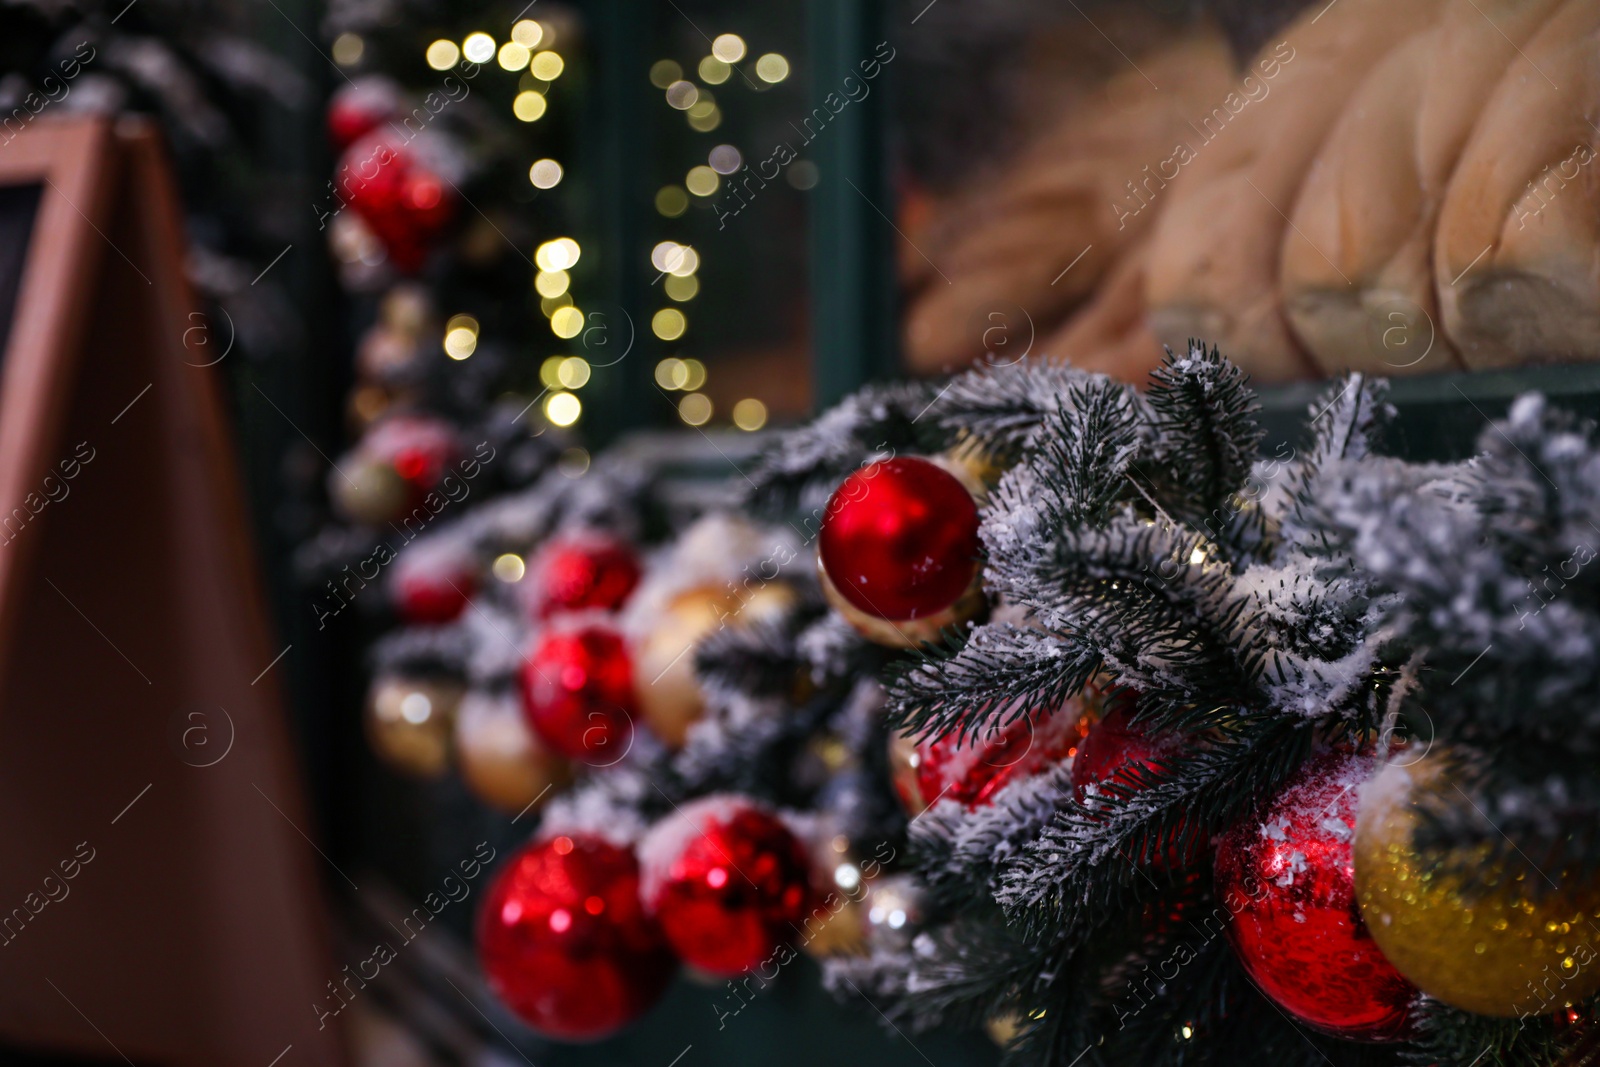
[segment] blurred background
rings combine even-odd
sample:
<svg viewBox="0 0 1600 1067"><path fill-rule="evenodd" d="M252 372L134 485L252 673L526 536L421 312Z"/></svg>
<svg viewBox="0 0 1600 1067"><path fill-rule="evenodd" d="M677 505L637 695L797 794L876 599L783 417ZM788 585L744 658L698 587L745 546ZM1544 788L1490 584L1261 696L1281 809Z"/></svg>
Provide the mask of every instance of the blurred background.
<svg viewBox="0 0 1600 1067"><path fill-rule="evenodd" d="M553 472L578 481L604 448L652 459L661 514L685 514L718 499L717 480L750 458L773 429L805 420L868 382L1059 355L1140 381L1167 339L1136 294L1165 184L1148 179L1289 21L1307 6L1292 0L1141 0L1058 5L1040 0L819 0L775 6L699 0L481 3L414 0L5 0L0 3L0 115L7 146L39 123L96 115L153 119L175 170L188 246L184 269L205 310L182 344L222 384L280 661L293 745L334 953L343 960L428 893L479 840L507 851L529 830L455 775L420 777L373 752L360 713L376 671L429 649L371 650L401 622L427 618L433 602L344 606L340 578L369 553L412 463L438 463L442 439L493 441L501 458L471 490L488 497L525 489ZM487 1000L470 953L470 908L453 909L345 1021L355 1064L778 1064L987 1064L999 1055L982 1035L900 1035L866 1003L836 1005L805 961L725 1029L715 1008L727 991L683 978L641 1025L591 1047L538 1039ZM1298 350L1292 369L1266 352L1253 369L1266 382L1310 381L1337 368ZM14 1046L6 1063L122 1062L127 1057L76 1058ZM1463 369L1444 350L1420 368L1395 355L1389 373ZM1421 309L1403 322L1402 344L1436 319ZM1289 384L1283 411L1304 402Z"/></svg>

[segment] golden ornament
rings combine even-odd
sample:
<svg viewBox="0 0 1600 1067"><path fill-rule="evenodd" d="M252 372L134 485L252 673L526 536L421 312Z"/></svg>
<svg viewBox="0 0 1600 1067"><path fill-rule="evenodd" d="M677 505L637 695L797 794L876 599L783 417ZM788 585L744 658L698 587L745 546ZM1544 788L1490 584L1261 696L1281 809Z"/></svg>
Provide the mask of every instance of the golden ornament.
<svg viewBox="0 0 1600 1067"><path fill-rule="evenodd" d="M1001 1049L1008 1048L1023 1031L1023 1017L1013 1009L1006 1009L1002 1013L989 1017L984 1024L985 1034Z"/></svg>
<svg viewBox="0 0 1600 1067"><path fill-rule="evenodd" d="M352 521L374 525L385 523L403 514L412 496L412 489L390 464L375 460L351 457L330 473L328 480L329 493L338 511Z"/></svg>
<svg viewBox="0 0 1600 1067"><path fill-rule="evenodd" d="M548 799L572 778L570 765L528 729L518 698L510 694L502 695L474 692L463 698L456 717L455 744L457 766L466 785L485 804L514 816Z"/></svg>
<svg viewBox="0 0 1600 1067"><path fill-rule="evenodd" d="M395 675L380 675L372 684L366 709L365 726L371 747L384 761L401 772L423 778L438 778L448 770L454 717L464 690L458 683L443 680L408 678Z"/></svg>
<svg viewBox="0 0 1600 1067"><path fill-rule="evenodd" d="M635 652L635 688L640 710L649 729L669 747L678 749L684 742L689 727L704 715L703 697L694 670L694 647L708 635L726 626L744 626L778 619L792 609L798 597L787 583L770 582L757 586L703 585L686 590L671 599L650 631L638 643Z"/></svg>
<svg viewBox="0 0 1600 1067"><path fill-rule="evenodd" d="M918 773L921 759L917 742L911 734L903 731L894 731L890 734L888 748L888 760L891 784L909 817L914 818L921 814L929 805L921 790Z"/></svg>
<svg viewBox="0 0 1600 1067"><path fill-rule="evenodd" d="M900 649L915 649L927 644L938 644L943 628L955 626L978 615L987 605L981 582L981 570L975 572L973 581L956 601L938 613L908 620L891 620L868 614L847 601L837 590L819 556L818 563L819 580L825 599L858 633L879 646Z"/></svg>
<svg viewBox="0 0 1600 1067"><path fill-rule="evenodd" d="M1456 784L1458 755L1441 747L1409 765L1389 764L1363 789L1354 842L1355 884L1364 922L1389 961L1422 991L1445 1003L1478 1014L1505 1017L1549 1013L1583 1000L1600 990L1600 883L1550 872L1550 882L1540 873L1495 859L1486 846L1476 855L1452 858L1445 871L1430 872L1430 857L1419 856L1411 845L1420 800L1432 797L1451 803L1470 803Z"/></svg>
<svg viewBox="0 0 1600 1067"><path fill-rule="evenodd" d="M863 956L867 954L865 938L865 905L836 888L825 891L811 913L800 925L800 934L797 941L802 950L817 961L844 956Z"/></svg>

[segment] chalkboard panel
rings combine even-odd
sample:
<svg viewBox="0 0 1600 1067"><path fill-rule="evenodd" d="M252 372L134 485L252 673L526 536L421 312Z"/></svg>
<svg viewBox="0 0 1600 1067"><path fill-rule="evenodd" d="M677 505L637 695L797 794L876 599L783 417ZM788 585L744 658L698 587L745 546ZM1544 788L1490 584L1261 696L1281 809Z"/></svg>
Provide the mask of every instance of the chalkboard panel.
<svg viewBox="0 0 1600 1067"><path fill-rule="evenodd" d="M9 337L27 252L31 242L43 184L35 183L0 186L0 358L3 358L5 341Z"/></svg>

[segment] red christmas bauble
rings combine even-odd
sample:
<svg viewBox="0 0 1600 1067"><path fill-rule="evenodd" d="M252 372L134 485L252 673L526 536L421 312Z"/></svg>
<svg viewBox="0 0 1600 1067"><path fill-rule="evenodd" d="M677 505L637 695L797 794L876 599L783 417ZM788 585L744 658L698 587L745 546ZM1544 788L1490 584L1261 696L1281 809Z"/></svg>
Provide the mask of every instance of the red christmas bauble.
<svg viewBox="0 0 1600 1067"><path fill-rule="evenodd" d="M642 843L643 893L648 909L658 918L667 941L687 964L714 975L736 975L767 960L797 929L813 905L810 865L805 847L776 816L742 797L715 795L688 804L653 828Z"/></svg>
<svg viewBox="0 0 1600 1067"><path fill-rule="evenodd" d="M973 584L979 568L978 508L970 490L954 475L929 459L897 457L866 465L846 478L827 504L819 539L819 562L834 590L852 607L872 617L891 620L913 620L939 614L951 608Z"/></svg>
<svg viewBox="0 0 1600 1067"><path fill-rule="evenodd" d="M360 216L384 246L396 269L408 274L419 271L438 238L455 214L457 194L443 174L443 159L448 150L438 137L425 134L406 139L390 129L374 129L351 144L341 157L337 186L341 201Z"/></svg>
<svg viewBox="0 0 1600 1067"><path fill-rule="evenodd" d="M1410 1007L1418 991L1388 962L1363 923L1355 893L1352 848L1360 787L1375 770L1371 757L1344 751L1319 756L1302 768L1260 817L1242 821L1219 839L1215 860L1216 890L1229 913L1228 933L1240 960L1260 990L1286 1012L1329 1035L1364 1041L1394 1041L1406 1037Z"/></svg>
<svg viewBox="0 0 1600 1067"><path fill-rule="evenodd" d="M406 622L412 624L440 624L454 621L462 614L477 588L477 574L470 557L463 553L425 550L420 544L416 549L403 553L395 563L392 599L397 614Z"/></svg>
<svg viewBox="0 0 1600 1067"><path fill-rule="evenodd" d="M659 1000L677 967L656 923L644 910L639 893L639 866L632 852L593 835L560 836L528 846L513 856L491 884L478 916L477 939L480 962L492 989L513 1012L542 1034L562 1040L591 1040L603 1037L639 1017Z"/></svg>
<svg viewBox="0 0 1600 1067"><path fill-rule="evenodd" d="M613 611L621 607L638 584L641 576L640 564L634 550L620 539L599 533L579 533L562 536L547 543L536 558L530 585L531 609L540 617L548 617L561 612L594 609Z"/></svg>
<svg viewBox="0 0 1600 1067"><path fill-rule="evenodd" d="M359 78L347 84L334 93L328 106L326 115L329 137L336 149L342 151L359 138L375 129L399 113L403 97L398 85L386 77L373 75Z"/></svg>
<svg viewBox="0 0 1600 1067"><path fill-rule="evenodd" d="M913 743L904 734L891 738L891 767L894 787L908 814L914 817L942 798L952 799L972 809L989 803L995 794L1013 781L1030 777L1066 759L1073 758L1089 724L1085 709L1096 696L1092 691L1071 699L1057 711L1037 716L1022 716L988 736L970 736L959 742L954 735Z"/></svg>
<svg viewBox="0 0 1600 1067"><path fill-rule="evenodd" d="M523 705L530 727L558 753L591 766L611 766L625 755L632 742L635 704L631 658L623 638L613 629L591 624L574 629L549 632L539 641L522 666Z"/></svg>
<svg viewBox="0 0 1600 1067"><path fill-rule="evenodd" d="M429 491L438 486L448 468L460 455L460 444L456 431L447 422L430 416L405 414L388 417L370 429L360 442L357 451L365 456L387 464L411 488L415 504L419 504Z"/></svg>
<svg viewBox="0 0 1600 1067"><path fill-rule="evenodd" d="M1184 754L1188 745L1184 735L1177 733L1154 733L1129 721L1132 695L1124 690L1113 697L1106 714L1088 728L1074 759L1071 776L1076 798L1081 803L1096 795L1108 795L1123 801L1139 790L1134 771L1145 771ZM1185 845L1174 840L1151 864L1157 870L1183 867L1198 859L1205 843L1194 839Z"/></svg>

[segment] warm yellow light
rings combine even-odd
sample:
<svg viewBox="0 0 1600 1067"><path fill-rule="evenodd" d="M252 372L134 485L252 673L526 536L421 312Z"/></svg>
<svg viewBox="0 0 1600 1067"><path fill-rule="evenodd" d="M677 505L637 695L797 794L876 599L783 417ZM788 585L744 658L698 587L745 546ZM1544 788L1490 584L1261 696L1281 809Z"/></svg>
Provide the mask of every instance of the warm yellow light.
<svg viewBox="0 0 1600 1067"><path fill-rule="evenodd" d="M710 420L713 413L713 406L711 400L702 393L691 393L680 400L678 407L680 418L690 426L701 426Z"/></svg>
<svg viewBox="0 0 1600 1067"><path fill-rule="evenodd" d="M578 420L582 412L581 401L574 394L567 392L556 392L546 399L544 407L546 418L554 425L561 427L571 426Z"/></svg>
<svg viewBox="0 0 1600 1067"><path fill-rule="evenodd" d="M539 45L544 36L544 30L541 24L533 20L521 20L513 25L510 36L512 41L531 50Z"/></svg>
<svg viewBox="0 0 1600 1067"><path fill-rule="evenodd" d="M564 270L556 271L539 271L535 278L535 288L541 297L551 298L558 297L567 292L570 285L570 275Z"/></svg>
<svg viewBox="0 0 1600 1067"><path fill-rule="evenodd" d="M659 362L655 367L654 376L657 383L664 390L675 390L680 388L679 377L686 381L687 375L683 368L682 360L675 357L669 357Z"/></svg>
<svg viewBox="0 0 1600 1067"><path fill-rule="evenodd" d="M516 118L524 122L534 122L543 116L547 109L547 101L543 94L534 90L525 90L517 94L513 102L513 112Z"/></svg>
<svg viewBox="0 0 1600 1067"><path fill-rule="evenodd" d="M664 290L670 299L681 303L692 299L697 295L699 287L698 279L692 275L688 276L680 276L673 274L668 274L663 283Z"/></svg>
<svg viewBox="0 0 1600 1067"><path fill-rule="evenodd" d="M726 82L732 71L731 65L712 55L704 57L699 63L697 69L701 80L710 85L718 85Z"/></svg>
<svg viewBox="0 0 1600 1067"><path fill-rule="evenodd" d="M493 575L500 581L509 584L514 583L521 580L525 573L525 563L521 556L511 553L506 553L497 557L493 562L491 567Z"/></svg>
<svg viewBox="0 0 1600 1067"><path fill-rule="evenodd" d="M569 339L578 335L583 329L584 316L580 309L574 306L559 308L550 318L551 331L558 337L565 339Z"/></svg>
<svg viewBox="0 0 1600 1067"><path fill-rule="evenodd" d="M700 92L695 102L687 108L690 118L701 118L711 115L717 111L716 101L709 89Z"/></svg>
<svg viewBox="0 0 1600 1067"><path fill-rule="evenodd" d="M561 386L560 371L561 365L567 357L562 355L549 356L541 363L539 375L542 384L551 389L556 389Z"/></svg>
<svg viewBox="0 0 1600 1067"><path fill-rule="evenodd" d="M351 32L347 32L339 35L332 44L332 57L339 66L352 66L360 62L364 51L364 42L360 35Z"/></svg>
<svg viewBox="0 0 1600 1067"><path fill-rule="evenodd" d="M530 49L522 44L513 40L501 46L497 54L497 62L504 69L510 71L520 71L528 66L531 56Z"/></svg>
<svg viewBox="0 0 1600 1067"><path fill-rule="evenodd" d="M761 429L767 421L768 413L765 404L757 398L745 398L737 402L732 409L732 420L739 429L752 432Z"/></svg>
<svg viewBox="0 0 1600 1067"><path fill-rule="evenodd" d="M675 308L665 308L656 312L652 318L652 331L656 337L666 341L673 341L683 336L687 326L687 321L683 313Z"/></svg>
<svg viewBox="0 0 1600 1067"><path fill-rule="evenodd" d="M703 363L696 359L691 359L682 360L683 366L683 383L678 387L687 391L699 390L705 384L707 377L707 372Z"/></svg>
<svg viewBox="0 0 1600 1067"><path fill-rule="evenodd" d="M451 358L458 361L467 359L475 352L477 341L477 332L461 327L457 327L446 332L443 342L443 347L447 355Z"/></svg>
<svg viewBox="0 0 1600 1067"><path fill-rule="evenodd" d="M458 314L447 320L443 344L443 348L449 357L458 361L470 357L476 349L479 330L479 323L472 315Z"/></svg>
<svg viewBox="0 0 1600 1067"><path fill-rule="evenodd" d="M566 388L575 390L583 387L590 380L592 372L590 366L586 360L581 357L569 356L562 360L558 368L557 374L560 384Z"/></svg>
<svg viewBox="0 0 1600 1067"><path fill-rule="evenodd" d="M535 262L539 269L547 271L570 270L579 260L581 253L580 245L569 237L561 237L539 244L535 254Z"/></svg>
<svg viewBox="0 0 1600 1067"><path fill-rule="evenodd" d="M462 54L469 60L475 63L485 63L497 53L494 39L486 33L476 32L471 34L462 43Z"/></svg>
<svg viewBox="0 0 1600 1067"><path fill-rule="evenodd" d="M700 90L693 83L680 79L669 84L665 90L666 100L670 106L679 110L686 110L692 107L700 98Z"/></svg>
<svg viewBox="0 0 1600 1067"><path fill-rule="evenodd" d="M662 215L669 218L675 218L681 216L687 209L689 205L689 199L687 194L681 186L669 185L661 188L657 193L655 199L656 210Z"/></svg>
<svg viewBox="0 0 1600 1067"><path fill-rule="evenodd" d="M665 89L673 83L682 79L682 70L679 64L669 59L662 59L653 64L650 69L649 76L652 85L659 89Z"/></svg>
<svg viewBox="0 0 1600 1067"><path fill-rule="evenodd" d="M552 317L559 309L573 306L574 302L570 292L551 298L542 298L540 302L540 310L547 318Z"/></svg>
<svg viewBox="0 0 1600 1067"><path fill-rule="evenodd" d="M529 68L532 74L539 79L547 82L555 80L564 71L564 62L558 53L546 50L539 52L532 57Z"/></svg>
<svg viewBox="0 0 1600 1067"><path fill-rule="evenodd" d="M698 132L711 132L720 126L722 119L722 112L713 104L702 114L691 108L687 118L688 125Z"/></svg>
<svg viewBox="0 0 1600 1067"><path fill-rule="evenodd" d="M425 52L425 59L430 68L437 70L446 70L457 65L461 55L459 47L452 41L440 39L431 43Z"/></svg>
<svg viewBox="0 0 1600 1067"><path fill-rule="evenodd" d="M776 84L785 80L790 72L790 66L788 61L783 55L776 53L769 53L760 57L756 63L756 73L761 80L770 84Z"/></svg>
<svg viewBox="0 0 1600 1067"><path fill-rule="evenodd" d="M697 196L708 197L715 193L720 183L720 178L713 169L706 165L697 165L688 172L685 179L685 184L689 192Z"/></svg>
<svg viewBox="0 0 1600 1067"><path fill-rule="evenodd" d="M745 42L738 34L727 33L717 36L712 43L712 54L718 59L726 63L736 63L746 55L747 49Z"/></svg>
<svg viewBox="0 0 1600 1067"><path fill-rule="evenodd" d="M664 241L657 244L652 251L650 258L653 266L659 271L683 277L691 275L697 270L699 263L698 255L692 247L669 241Z"/></svg>
<svg viewBox="0 0 1600 1067"><path fill-rule="evenodd" d="M529 176L530 181L537 189L549 189L555 187L562 180L564 173L562 166L554 160L546 158L537 161L530 167Z"/></svg>
<svg viewBox="0 0 1600 1067"><path fill-rule="evenodd" d="M681 246L677 255L671 258L666 269L670 274L680 277L688 277L694 275L700 263L698 253L691 246Z"/></svg>

